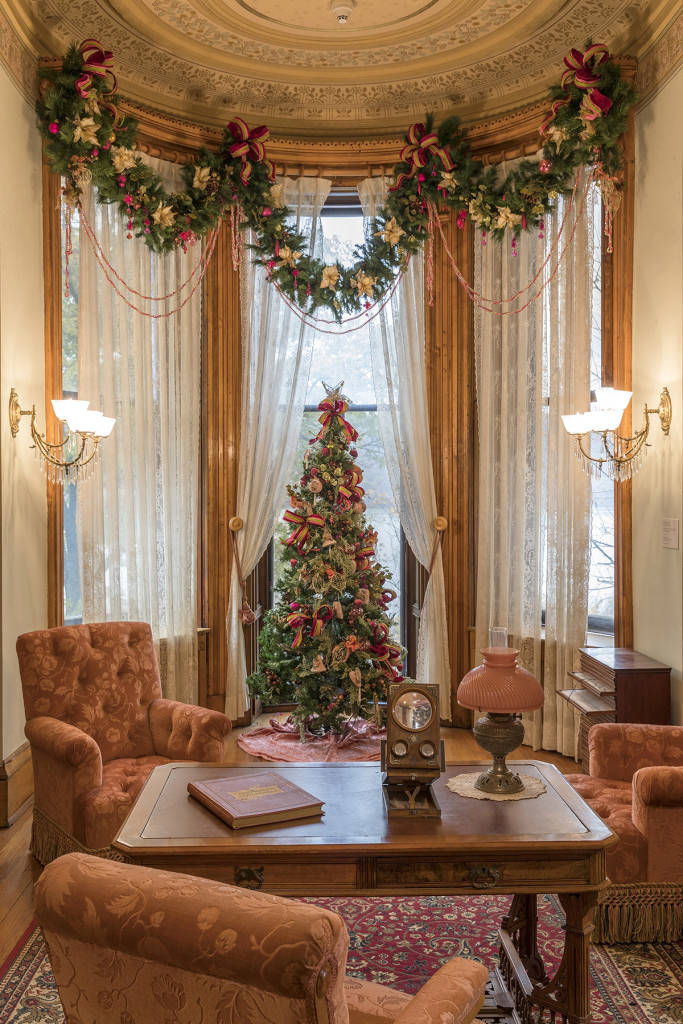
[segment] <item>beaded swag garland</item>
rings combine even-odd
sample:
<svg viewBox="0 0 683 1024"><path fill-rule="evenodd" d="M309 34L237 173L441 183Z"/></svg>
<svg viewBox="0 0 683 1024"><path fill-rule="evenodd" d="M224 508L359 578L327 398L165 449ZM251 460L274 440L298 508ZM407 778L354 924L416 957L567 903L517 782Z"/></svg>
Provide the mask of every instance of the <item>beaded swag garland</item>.
<svg viewBox="0 0 683 1024"><path fill-rule="evenodd" d="M550 89L551 109L539 129L543 142L541 161L524 160L501 181L498 170L475 159L457 116L434 126L432 114L408 130L389 194L363 245L355 247L353 266L327 265L307 251L307 238L292 227L293 219L264 148L270 132L263 126L252 129L238 116L227 124L218 151L200 148L195 162L181 168L185 190L168 194L159 176L135 154L138 122L118 110L113 55L92 38L68 50L61 70L44 70L48 85L36 109L50 169L65 178L64 196L71 208L78 207L83 189L93 183L100 203L116 204L125 220L129 239L135 234L158 254L187 248L212 231L227 214L238 229L251 231L253 259L266 265L270 280L307 316L324 307L340 322L345 314L359 314L383 297L409 259L429 238L437 205L454 210L461 229L469 220L498 241L509 235L513 244L522 231L543 228L543 219L559 194L569 194L577 167L591 164L609 213L619 206L621 162L618 143L637 95L603 45L589 45L584 53L573 48L565 58L560 84Z"/></svg>

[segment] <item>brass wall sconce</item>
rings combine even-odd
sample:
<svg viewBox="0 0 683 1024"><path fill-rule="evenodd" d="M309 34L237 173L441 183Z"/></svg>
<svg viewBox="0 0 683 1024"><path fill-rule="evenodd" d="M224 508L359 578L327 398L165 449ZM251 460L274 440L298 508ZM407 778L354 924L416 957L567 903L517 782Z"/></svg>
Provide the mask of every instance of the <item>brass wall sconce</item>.
<svg viewBox="0 0 683 1024"><path fill-rule="evenodd" d="M59 483L78 479L84 480L92 473L99 450L99 442L110 434L116 422L114 418L104 416L101 412L88 409L89 401L69 399L52 400L53 410L58 419L67 423L67 435L61 443L50 443L36 428L36 405L29 410L22 410L15 388L11 388L9 403L9 419L12 438L17 436L22 416L30 416L30 431L36 456L49 481Z"/></svg>
<svg viewBox="0 0 683 1024"><path fill-rule="evenodd" d="M604 471L611 480L620 481L630 479L640 466L648 447L647 442L650 426L650 415L658 414L662 431L668 435L672 416L671 400L668 389L664 386L657 408L649 408L645 405L642 427L631 437L623 437L617 433L624 412L631 398L632 392L606 388L596 389L596 401L591 402L590 412L562 416L565 428L578 444L577 457L582 460L585 470L599 477ZM600 455L591 453L590 433L601 435ZM583 441L587 434L589 438L586 446Z"/></svg>

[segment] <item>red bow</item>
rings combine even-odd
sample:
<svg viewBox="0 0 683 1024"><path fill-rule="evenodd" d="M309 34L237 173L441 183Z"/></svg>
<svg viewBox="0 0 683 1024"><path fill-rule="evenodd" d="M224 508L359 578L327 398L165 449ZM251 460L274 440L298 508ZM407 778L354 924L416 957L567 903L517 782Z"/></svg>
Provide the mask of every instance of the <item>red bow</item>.
<svg viewBox="0 0 683 1024"><path fill-rule="evenodd" d="M414 177L418 170L427 165L433 155L439 156L445 171L453 170L453 163L447 151L438 145L438 135L434 132L427 134L425 125L421 123L415 123L408 131L408 144L402 150L400 156L401 161L409 164L411 168L408 174L401 173L394 185L390 187L390 191L395 191L400 188L403 182Z"/></svg>
<svg viewBox="0 0 683 1024"><path fill-rule="evenodd" d="M609 52L603 44L594 44L583 53L573 47L564 58L565 70L561 77L561 87L568 92L573 85L587 92L581 100L580 115L584 121L594 120L607 113L612 105L612 101L593 86L599 81L601 76L594 71L597 67L609 60ZM568 98L554 102L548 115L539 128L541 135L546 135L560 108L570 102Z"/></svg>
<svg viewBox="0 0 683 1024"><path fill-rule="evenodd" d="M247 185L252 169L252 163L263 162L267 168L269 181L275 180L275 169L273 163L266 158L264 143L269 137L269 129L265 126L259 126L251 131L243 119L237 118L229 123L228 128L235 141L229 147L230 156L241 159L240 177L243 185Z"/></svg>
<svg viewBox="0 0 683 1024"><path fill-rule="evenodd" d="M75 82L75 88L82 98L87 99L93 85L93 78L110 79L109 88L102 95L105 100L115 95L117 86L117 81L113 71L113 52L105 51L96 39L88 39L81 42L80 50L83 60L81 73ZM110 112L115 121L116 126L120 125L123 119L118 113L116 106L112 103L102 102L102 106Z"/></svg>
<svg viewBox="0 0 683 1024"><path fill-rule="evenodd" d="M348 403L345 401L337 400L333 401L326 399L319 403L318 409L323 413L318 419L322 426L315 440L321 439L332 422L336 419L349 441L355 441L358 436L356 429L349 423L344 418L342 414L348 410Z"/></svg>
<svg viewBox="0 0 683 1024"><path fill-rule="evenodd" d="M311 514L307 517L300 514L294 511L287 510L283 516L283 520L297 527L286 541L286 545L297 544L297 548L301 553L304 543L309 535L309 527L314 526L325 527L325 519L316 513Z"/></svg>

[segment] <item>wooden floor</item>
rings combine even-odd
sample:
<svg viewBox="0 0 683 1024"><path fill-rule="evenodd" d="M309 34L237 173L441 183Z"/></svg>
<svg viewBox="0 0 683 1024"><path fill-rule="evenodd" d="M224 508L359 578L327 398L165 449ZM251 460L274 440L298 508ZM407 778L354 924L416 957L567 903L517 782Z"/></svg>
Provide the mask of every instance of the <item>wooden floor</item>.
<svg viewBox="0 0 683 1024"><path fill-rule="evenodd" d="M28 852L31 824L30 808L11 828L0 829L0 966L31 923L33 916L32 888L42 869L40 865ZM442 732L447 762L486 760L486 756L468 730L444 728ZM520 759L532 758L553 763L564 773L578 771L575 761L556 754L521 747L510 756ZM242 730L236 729L230 734L226 760L230 763L265 763L241 750L237 744L237 737ZM249 728L266 723L256 720Z"/></svg>

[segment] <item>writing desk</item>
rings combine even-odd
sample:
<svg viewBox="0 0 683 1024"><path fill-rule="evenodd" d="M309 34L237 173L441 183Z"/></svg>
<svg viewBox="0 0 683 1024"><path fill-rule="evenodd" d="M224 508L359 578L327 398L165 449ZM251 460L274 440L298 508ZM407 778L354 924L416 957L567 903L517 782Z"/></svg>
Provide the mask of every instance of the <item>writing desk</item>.
<svg viewBox="0 0 683 1024"><path fill-rule="evenodd" d="M497 802L460 797L446 788L446 779L464 772L480 772L488 763L450 765L433 786L443 816L387 819L381 787L381 769L377 763L232 765L171 763L153 770L113 845L124 858L135 863L192 874L288 896L377 895L495 893L515 896L501 927L501 971L523 1022L530 1021L532 1006L550 1009L571 1024L590 1024L589 938L599 891L605 884L605 849L618 840L551 764L530 761L514 763L515 770L544 779L547 792L534 799ZM187 782L274 770L326 802L322 817L233 830L187 793ZM557 893L566 916L564 954L554 978L548 977L537 947L537 894Z"/></svg>

